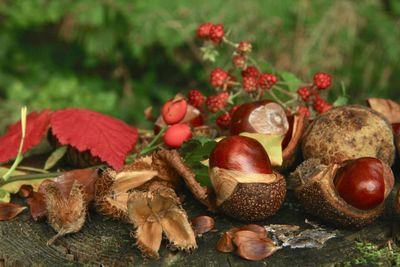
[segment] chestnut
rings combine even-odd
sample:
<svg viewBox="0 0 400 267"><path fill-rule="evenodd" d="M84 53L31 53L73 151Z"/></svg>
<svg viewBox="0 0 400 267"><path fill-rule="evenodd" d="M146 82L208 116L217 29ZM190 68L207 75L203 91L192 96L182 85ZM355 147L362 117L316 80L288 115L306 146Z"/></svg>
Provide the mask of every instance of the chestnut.
<svg viewBox="0 0 400 267"><path fill-rule="evenodd" d="M349 204L359 209L365 210L374 208L381 204L384 200L385 194L385 183L383 175L383 166L382 162L374 158L365 157L347 162L344 166L339 169L334 179L334 184L337 191L341 198L342 198Z"/></svg>
<svg viewBox="0 0 400 267"><path fill-rule="evenodd" d="M286 185L284 177L278 173L273 171L267 152L259 142L254 139L243 136L231 136L220 140L211 153L209 161L209 174L216 196L216 206L225 214L236 219L246 221L257 221L262 220L276 213L280 207L286 195Z"/></svg>
<svg viewBox="0 0 400 267"><path fill-rule="evenodd" d="M263 100L259 101L242 104L232 115L230 130L231 135L237 135L243 132L255 133L274 134L279 134L283 135L288 131L289 127L288 121L286 116L285 111L282 106L270 100Z"/></svg>
<svg viewBox="0 0 400 267"><path fill-rule="evenodd" d="M387 197L392 189L394 184L394 176L389 166L381 160L370 157L365 157L356 159L344 161L339 164L323 165L319 159L310 159L304 162L291 174L291 179L298 184L294 191L298 198L308 212L327 221L340 226L353 226L360 227L371 223L383 212L384 206L384 201Z"/></svg>
<svg viewBox="0 0 400 267"><path fill-rule="evenodd" d="M389 165L393 164L395 153L395 149L393 137L392 126L383 115L367 107L356 105L350 105L333 108L315 118L305 132L302 142L302 153L305 159L316 158L320 159L323 164L339 163L348 159L354 159L362 157L372 157L377 158Z"/></svg>

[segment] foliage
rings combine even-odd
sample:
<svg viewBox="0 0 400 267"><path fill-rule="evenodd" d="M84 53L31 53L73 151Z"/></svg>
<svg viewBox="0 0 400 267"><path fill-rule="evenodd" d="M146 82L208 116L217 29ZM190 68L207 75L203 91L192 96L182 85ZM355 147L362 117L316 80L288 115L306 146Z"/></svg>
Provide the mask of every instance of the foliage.
<svg viewBox="0 0 400 267"><path fill-rule="evenodd" d="M0 2L0 129L18 118L20 106L28 105L31 110L40 110L44 108L83 107L116 116L138 126L146 126L141 110L152 104L156 106L180 91L196 87L207 92L210 88L208 74L211 64L202 62L201 53L197 46L194 32L198 24L205 21L220 22L232 29L236 39L248 38L254 45L255 56L263 61L261 67L267 71L274 69L287 71L304 80L318 70L333 73L336 89L331 92L330 99L335 101L341 94L342 81L352 102L362 102L366 96L379 96L400 100L396 85L400 84L400 63L399 29L400 5L398 1L380 1L376 0L354 1L349 0L331 1L286 0L278 1L208 1L206 5L201 1L173 1L151 0L146 1L104 0L99 1L85 0L70 1L16 0ZM230 64L227 58L213 54L218 65L225 67Z"/></svg>

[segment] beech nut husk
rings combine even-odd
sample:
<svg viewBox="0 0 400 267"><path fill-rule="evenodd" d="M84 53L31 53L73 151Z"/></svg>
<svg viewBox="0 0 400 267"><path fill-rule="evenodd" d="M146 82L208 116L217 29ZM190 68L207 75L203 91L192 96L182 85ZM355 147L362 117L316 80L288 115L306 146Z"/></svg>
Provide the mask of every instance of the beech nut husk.
<svg viewBox="0 0 400 267"><path fill-rule="evenodd" d="M286 193L286 183L283 176L276 172L269 174L245 173L240 171L223 169L216 167L210 168L210 176L216 195L216 205L223 213L229 216L242 221L259 221L275 214L281 206L284 200Z"/></svg>
<svg viewBox="0 0 400 267"><path fill-rule="evenodd" d="M318 116L306 129L302 142L302 152L304 159L316 158L320 159L323 164L339 163L348 159L354 159L362 157L374 157L384 162L390 166L394 163L395 149L393 137L392 126L383 115L367 107L356 105L348 105L334 108Z"/></svg>
<svg viewBox="0 0 400 267"><path fill-rule="evenodd" d="M327 222L337 226L348 227L362 227L371 223L382 214L384 207L384 201L380 204L373 208L363 210L355 207L347 203L339 194L334 185L334 179L337 172L346 162L335 164L326 165L322 164L319 159L309 159L299 165L289 178L295 186L294 190L297 197L307 212ZM394 179L393 174L389 166L382 162L383 168L383 175L385 182L385 199L392 189Z"/></svg>

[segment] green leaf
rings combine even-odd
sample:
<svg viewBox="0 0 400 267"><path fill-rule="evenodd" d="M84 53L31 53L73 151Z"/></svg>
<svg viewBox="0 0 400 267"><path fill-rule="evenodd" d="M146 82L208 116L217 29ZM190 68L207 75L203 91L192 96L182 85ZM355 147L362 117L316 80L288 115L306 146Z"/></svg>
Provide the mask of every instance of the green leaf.
<svg viewBox="0 0 400 267"><path fill-rule="evenodd" d="M194 163L191 167L196 176L196 180L203 186L212 187L212 185L208 172L209 169L208 166L206 166L200 163Z"/></svg>
<svg viewBox="0 0 400 267"><path fill-rule="evenodd" d="M219 53L215 48L213 45L208 45L200 48L201 51L203 55L202 56L203 60L212 62L212 63L216 61L216 59L219 54Z"/></svg>
<svg viewBox="0 0 400 267"><path fill-rule="evenodd" d="M240 135L249 137L254 139L261 143L266 151L270 159L272 165L275 166L281 166L283 161L282 151L282 147L281 145L285 135L269 135L257 133L252 133L244 132L240 134Z"/></svg>
<svg viewBox="0 0 400 267"><path fill-rule="evenodd" d="M208 138L203 136L198 136L200 137L195 137L187 142L184 143L179 151L181 156L183 157L184 161L193 171L196 175L196 180L204 186L212 186L208 173L208 167L200 162L206 160L207 160L211 152L215 146L217 142L213 139Z"/></svg>
<svg viewBox="0 0 400 267"><path fill-rule="evenodd" d="M47 158L44 168L46 170L47 170L55 166L60 159L64 156L67 151L68 146L62 146L58 148Z"/></svg>
<svg viewBox="0 0 400 267"><path fill-rule="evenodd" d="M334 107L338 106L347 105L348 103L348 99L349 101L348 97L344 96L340 96L333 102L333 106L336 106Z"/></svg>
<svg viewBox="0 0 400 267"><path fill-rule="evenodd" d="M292 73L284 71L280 71L282 72L279 72L279 76L281 77L283 81L287 83L287 86L290 91L294 91L298 89L303 83L303 82Z"/></svg>
<svg viewBox="0 0 400 267"><path fill-rule="evenodd" d="M10 193L0 188L0 203L3 202L7 203L11 201L9 200L11 200Z"/></svg>

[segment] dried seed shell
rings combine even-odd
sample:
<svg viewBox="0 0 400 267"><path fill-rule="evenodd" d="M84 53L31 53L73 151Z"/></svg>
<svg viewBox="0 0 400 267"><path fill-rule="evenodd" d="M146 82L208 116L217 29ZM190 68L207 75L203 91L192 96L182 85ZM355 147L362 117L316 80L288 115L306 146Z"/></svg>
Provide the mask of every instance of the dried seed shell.
<svg viewBox="0 0 400 267"><path fill-rule="evenodd" d="M15 217L26 209L26 207L16 204L12 203L8 203L0 202L0 221L7 221L12 219L15 218Z"/></svg>
<svg viewBox="0 0 400 267"><path fill-rule="evenodd" d="M212 217L208 216L196 216L190 220L196 234L199 235L206 233L213 229L215 225L214 219Z"/></svg>

